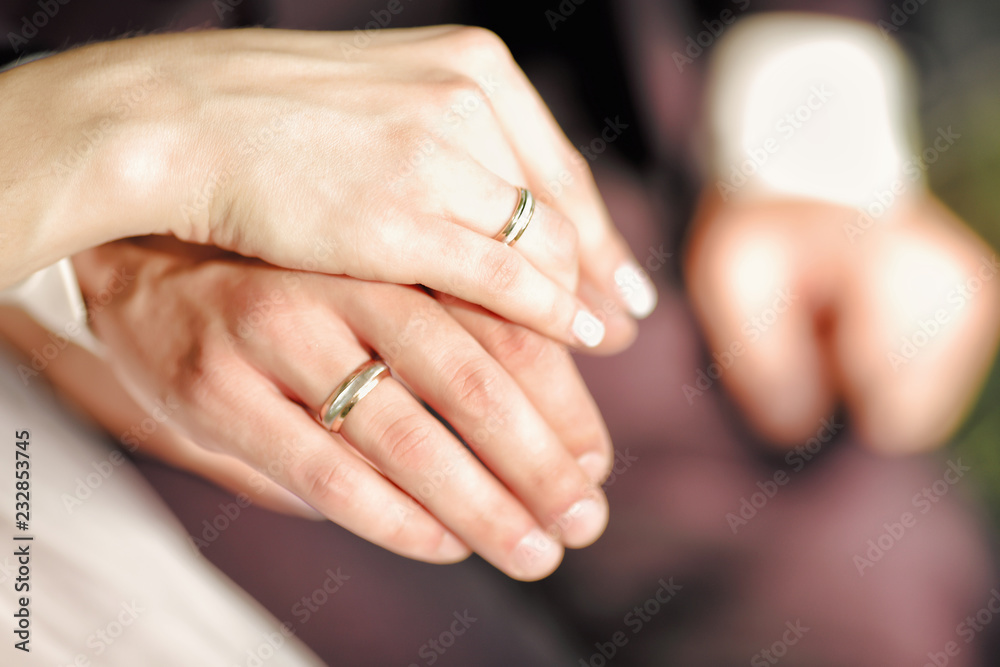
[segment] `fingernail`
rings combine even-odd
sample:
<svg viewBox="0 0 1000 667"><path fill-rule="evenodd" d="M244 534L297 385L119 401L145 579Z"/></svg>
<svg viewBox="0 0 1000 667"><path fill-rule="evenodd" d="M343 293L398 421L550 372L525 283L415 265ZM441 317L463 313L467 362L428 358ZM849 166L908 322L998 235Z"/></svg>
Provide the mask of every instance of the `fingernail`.
<svg viewBox="0 0 1000 667"><path fill-rule="evenodd" d="M537 528L530 531L519 543L513 552L513 566L515 576L527 580L534 580L548 575L557 567L562 557L562 548Z"/></svg>
<svg viewBox="0 0 1000 667"><path fill-rule="evenodd" d="M590 480L596 483L602 482L608 472L607 457L601 455L595 452L591 452L582 455L577 459L577 463L581 469L585 472Z"/></svg>
<svg viewBox="0 0 1000 667"><path fill-rule="evenodd" d="M614 278L617 291L621 297L630 313L636 318L641 319L646 317L653 312L658 300L657 292L647 273L643 270L634 261L630 260L624 263L615 271Z"/></svg>
<svg viewBox="0 0 1000 667"><path fill-rule="evenodd" d="M437 551L437 555L442 561L453 562L464 559L470 554L470 549L450 533L446 533L442 539Z"/></svg>
<svg viewBox="0 0 1000 667"><path fill-rule="evenodd" d="M572 324L572 332L576 337L584 346L592 348L600 344L604 337L605 333L605 327L594 315L586 310L581 310L577 312Z"/></svg>
<svg viewBox="0 0 1000 667"><path fill-rule="evenodd" d="M608 508L606 503L601 503L589 498L586 498L573 504L558 520L558 525L561 531L563 544L570 547L582 547L590 544L602 534L608 522Z"/></svg>

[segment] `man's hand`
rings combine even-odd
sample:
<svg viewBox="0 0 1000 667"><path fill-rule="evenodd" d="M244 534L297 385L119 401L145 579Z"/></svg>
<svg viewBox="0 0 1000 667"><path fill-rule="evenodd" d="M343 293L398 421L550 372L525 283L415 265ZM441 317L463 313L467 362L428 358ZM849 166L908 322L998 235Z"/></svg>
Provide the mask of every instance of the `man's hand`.
<svg viewBox="0 0 1000 667"><path fill-rule="evenodd" d="M127 288L92 314L95 332L108 346L114 368L131 394L147 407L169 400L177 405L169 424L196 444L236 457L303 499L323 515L371 541L408 556L440 563L462 559L470 548L513 577L532 580L549 574L560 562L563 548L588 545L603 531L609 511L599 486L611 464L610 442L603 423L565 348L550 340L453 298L442 303L416 288L284 270L210 249L167 241L117 242L74 257L83 292L93 300L115 273L132 275ZM386 361L398 379L385 379L350 412L339 435L327 432L312 417L332 390L374 352ZM405 387L445 418L470 447L466 449Z"/></svg>

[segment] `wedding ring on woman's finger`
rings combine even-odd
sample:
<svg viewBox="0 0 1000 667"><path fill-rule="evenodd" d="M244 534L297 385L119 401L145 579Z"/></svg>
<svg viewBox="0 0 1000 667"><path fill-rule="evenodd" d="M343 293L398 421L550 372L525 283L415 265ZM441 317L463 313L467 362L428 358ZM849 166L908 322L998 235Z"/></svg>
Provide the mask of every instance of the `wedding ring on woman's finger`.
<svg viewBox="0 0 1000 667"><path fill-rule="evenodd" d="M317 416L317 420L327 429L335 433L339 432L347 415L358 402L374 389L382 378L389 373L389 369L381 360L371 359L362 364L343 381L330 395L323 404Z"/></svg>
<svg viewBox="0 0 1000 667"><path fill-rule="evenodd" d="M512 216L501 232L494 238L508 246L512 246L522 235L531 221L535 208L535 202L534 198L529 190L525 188L519 188L520 198Z"/></svg>

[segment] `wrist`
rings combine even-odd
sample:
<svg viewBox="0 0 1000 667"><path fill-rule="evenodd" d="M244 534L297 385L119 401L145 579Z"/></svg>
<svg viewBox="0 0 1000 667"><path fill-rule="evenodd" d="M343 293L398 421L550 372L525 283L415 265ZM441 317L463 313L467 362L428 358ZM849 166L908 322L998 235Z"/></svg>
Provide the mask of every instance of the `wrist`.
<svg viewBox="0 0 1000 667"><path fill-rule="evenodd" d="M154 65L156 55L145 39L88 46L25 64L0 74L0 142L6 150L0 166L0 181L8 185L0 191L0 207L8 216L0 231L0 288L23 279L35 271L89 247L130 236L173 232L170 215L180 216L180 208L169 194L183 168L181 133L164 120L178 104L166 73Z"/></svg>

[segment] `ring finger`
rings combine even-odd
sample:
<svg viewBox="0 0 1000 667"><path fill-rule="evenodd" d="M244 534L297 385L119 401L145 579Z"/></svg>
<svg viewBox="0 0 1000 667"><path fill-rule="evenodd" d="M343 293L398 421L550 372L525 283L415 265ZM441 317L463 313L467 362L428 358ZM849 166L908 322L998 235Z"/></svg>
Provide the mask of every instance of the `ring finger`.
<svg viewBox="0 0 1000 667"><path fill-rule="evenodd" d="M549 575L562 559L562 546L547 537L530 513L437 419L430 415L396 379L386 376L352 409L335 438L343 438L415 500L414 509L425 507L472 549L515 578L530 580ZM307 352L270 357L267 364L275 382L316 413L334 388L372 355L357 339L344 337L342 323L334 325L328 312L328 335L319 335L323 327L299 328L305 341L285 336L283 348ZM316 339L325 341L322 349L314 345Z"/></svg>

